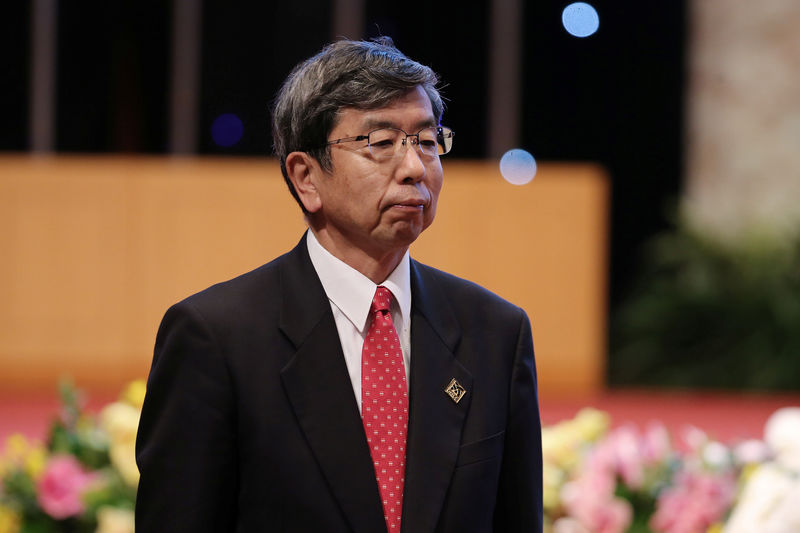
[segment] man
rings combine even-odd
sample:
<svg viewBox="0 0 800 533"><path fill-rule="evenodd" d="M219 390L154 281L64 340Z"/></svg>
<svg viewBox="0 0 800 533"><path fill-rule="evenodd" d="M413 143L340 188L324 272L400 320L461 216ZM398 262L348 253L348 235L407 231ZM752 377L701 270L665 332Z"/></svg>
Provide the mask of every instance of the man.
<svg viewBox="0 0 800 533"><path fill-rule="evenodd" d="M427 532L541 531L541 440L530 324L524 312L480 287L410 260L407 248L433 220L443 177L439 156L449 151L454 134L440 125L443 108L432 70L405 57L386 38L375 42L339 41L296 68L279 91L272 120L275 146L287 184L305 214L310 229L294 250L250 273L212 287L173 306L165 316L158 334L137 443L137 458L141 472L137 506L137 530L144 532L378 532L382 531Z"/></svg>

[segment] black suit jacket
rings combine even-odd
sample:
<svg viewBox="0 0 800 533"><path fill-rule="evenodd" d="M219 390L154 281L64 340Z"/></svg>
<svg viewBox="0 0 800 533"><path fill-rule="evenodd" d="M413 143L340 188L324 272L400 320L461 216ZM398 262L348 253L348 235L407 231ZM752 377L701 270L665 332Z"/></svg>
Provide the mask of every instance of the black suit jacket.
<svg viewBox="0 0 800 533"><path fill-rule="evenodd" d="M141 473L136 510L137 532L380 532L386 529L372 462L329 302L309 258L304 238L291 252L251 272L192 296L169 309L160 326L137 441L137 459ZM541 531L541 439L530 323L523 311L474 284L412 261L410 408L402 528L405 533L438 532ZM453 377L468 390L458 404L443 391Z"/></svg>

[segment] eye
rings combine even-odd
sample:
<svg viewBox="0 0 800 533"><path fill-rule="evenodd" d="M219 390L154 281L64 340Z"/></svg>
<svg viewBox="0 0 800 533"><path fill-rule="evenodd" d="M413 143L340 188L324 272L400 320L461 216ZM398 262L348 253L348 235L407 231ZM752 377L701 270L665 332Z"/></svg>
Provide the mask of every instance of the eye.
<svg viewBox="0 0 800 533"><path fill-rule="evenodd" d="M438 143L436 130L430 128L422 130L418 134L418 142L422 148L432 149L436 147Z"/></svg>
<svg viewBox="0 0 800 533"><path fill-rule="evenodd" d="M431 128L426 128L418 133L417 136L419 146L425 153L429 154L436 153L439 142L435 130Z"/></svg>
<svg viewBox="0 0 800 533"><path fill-rule="evenodd" d="M424 147L434 147L437 145L437 141L434 139L424 138L420 138L419 141L420 145Z"/></svg>
<svg viewBox="0 0 800 533"><path fill-rule="evenodd" d="M379 140L371 142L370 141L370 146L374 148L388 148L392 147L394 143L391 139L381 139L383 140Z"/></svg>
<svg viewBox="0 0 800 533"><path fill-rule="evenodd" d="M394 150L396 141L398 139L398 135L395 130L387 128L388 129L381 129L373 131L369 135L369 141L370 149L374 152L390 152Z"/></svg>

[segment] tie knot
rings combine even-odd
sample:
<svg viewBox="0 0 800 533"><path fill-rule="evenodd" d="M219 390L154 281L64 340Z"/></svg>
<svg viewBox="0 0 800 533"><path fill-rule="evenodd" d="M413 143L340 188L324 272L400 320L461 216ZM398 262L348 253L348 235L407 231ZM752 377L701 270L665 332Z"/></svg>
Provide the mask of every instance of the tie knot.
<svg viewBox="0 0 800 533"><path fill-rule="evenodd" d="M371 311L374 312L378 311L383 312L389 311L393 296L390 290L383 286L378 286L372 301L371 307Z"/></svg>

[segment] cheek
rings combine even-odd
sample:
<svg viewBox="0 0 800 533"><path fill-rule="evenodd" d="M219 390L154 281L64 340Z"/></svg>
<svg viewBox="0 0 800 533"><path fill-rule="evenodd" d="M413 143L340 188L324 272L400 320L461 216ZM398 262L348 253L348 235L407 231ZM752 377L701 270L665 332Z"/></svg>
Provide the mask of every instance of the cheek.
<svg viewBox="0 0 800 533"><path fill-rule="evenodd" d="M438 175L429 183L429 188L432 200L432 205L435 209L436 200L437 201L443 185L443 176L440 167Z"/></svg>
<svg viewBox="0 0 800 533"><path fill-rule="evenodd" d="M441 188L441 182L439 182L438 186L430 189L431 198L431 202L425 217L426 227L431 224L436 214L438 199Z"/></svg>

